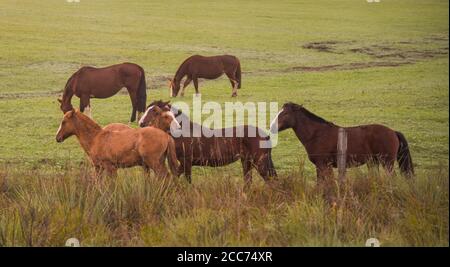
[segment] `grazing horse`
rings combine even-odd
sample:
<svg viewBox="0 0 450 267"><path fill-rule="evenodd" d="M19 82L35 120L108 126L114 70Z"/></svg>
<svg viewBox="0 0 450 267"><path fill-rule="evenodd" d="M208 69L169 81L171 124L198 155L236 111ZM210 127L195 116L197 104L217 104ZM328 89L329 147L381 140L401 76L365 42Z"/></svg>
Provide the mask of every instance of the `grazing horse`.
<svg viewBox="0 0 450 267"><path fill-rule="evenodd" d="M88 117L77 110L66 111L56 135L56 142L62 142L70 136L75 135L94 166L98 176L105 171L111 176L115 176L117 172L117 168L125 168L139 165L143 166L146 171L153 170L158 177L168 177L168 172L164 162L167 156L170 169L173 175L177 175L179 166L176 158L175 145L173 138L165 132L157 128L151 127L134 129L124 125L115 124L110 127L101 128L98 124Z"/></svg>
<svg viewBox="0 0 450 267"><path fill-rule="evenodd" d="M297 137L306 149L309 159L316 167L318 182L322 181L326 177L333 177L333 167L337 168L337 149L338 131L340 127L319 117L312 113L302 106L294 103L286 103L271 124L271 132L276 134L276 126L279 132L289 128L293 129ZM367 163L371 167L376 167L380 164L385 168L388 174L392 174L395 160L397 159L402 173L408 177L414 174L413 164L407 142L403 134L382 125L375 124L352 127L343 127L347 133L347 167L355 167Z"/></svg>
<svg viewBox="0 0 450 267"><path fill-rule="evenodd" d="M241 68L239 59L237 57L230 55L213 56L207 57L199 55L193 55L185 60L179 67L173 79L169 81L170 93L172 97L176 97L180 90L180 84L183 77L187 76L182 89L179 95L184 96L184 91L191 81L193 81L196 93L197 94L199 93L198 86L198 78L211 79L217 79L225 73L231 82L232 89L232 97L237 96L237 89L241 89Z"/></svg>
<svg viewBox="0 0 450 267"><path fill-rule="evenodd" d="M58 99L61 110L65 113L73 109L71 102L73 94L80 98L80 112L86 112L90 118L91 116L90 98L107 98L113 96L124 87L128 90L132 104L132 112L130 122L136 121L136 112L138 112L138 117L145 111L146 103L146 87L145 74L143 68L136 64L130 63L124 63L102 68L97 68L86 66L81 68L69 78L64 89L62 99Z"/></svg>
<svg viewBox="0 0 450 267"><path fill-rule="evenodd" d="M170 126L167 122L162 124L158 122L159 118L165 114L163 112L171 111L179 119L183 133L187 127L187 131L180 136L176 136L170 131L175 140L177 157L180 162L179 174L183 173L188 181L191 182L192 166L209 166L216 167L230 164L240 159L242 164L246 189L250 186L252 179L251 169L255 167L258 172L266 182L272 177L276 177L277 174L272 161L271 152L271 148L260 148L260 141L269 141L269 136L260 133L259 129L255 127L246 125L231 128L213 129L207 128L190 121L188 117L180 111L170 105L169 102L155 101L149 105L149 106L139 122L140 127L151 125L162 129L168 131ZM202 132L201 137L192 137L194 127L198 127ZM225 132L233 133L232 137L226 137ZM256 133L253 138L250 133ZM188 125L182 126L185 121ZM203 134L207 132L207 137Z"/></svg>

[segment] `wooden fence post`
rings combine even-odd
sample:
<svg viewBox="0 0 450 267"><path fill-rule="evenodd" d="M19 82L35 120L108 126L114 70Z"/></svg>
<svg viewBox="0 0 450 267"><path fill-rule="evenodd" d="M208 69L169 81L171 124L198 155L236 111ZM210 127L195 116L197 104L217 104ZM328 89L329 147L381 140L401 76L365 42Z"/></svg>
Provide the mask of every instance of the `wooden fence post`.
<svg viewBox="0 0 450 267"><path fill-rule="evenodd" d="M340 183L345 182L346 166L346 162L347 142L347 134L344 128L339 128L338 132L337 153L337 160L338 174L338 178Z"/></svg>

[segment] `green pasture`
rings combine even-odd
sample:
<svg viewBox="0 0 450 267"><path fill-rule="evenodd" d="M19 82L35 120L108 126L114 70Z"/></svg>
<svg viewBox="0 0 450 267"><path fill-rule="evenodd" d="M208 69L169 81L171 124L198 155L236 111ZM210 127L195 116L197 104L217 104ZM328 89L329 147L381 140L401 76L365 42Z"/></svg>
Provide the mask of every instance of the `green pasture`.
<svg viewBox="0 0 450 267"><path fill-rule="evenodd" d="M181 62L192 54L212 55L231 54L240 58L243 72L242 86L236 99L232 98L229 81L223 77L214 81L201 81L202 102L215 101L223 105L228 101L284 103L290 101L302 104L312 112L341 126L378 123L402 132L408 140L422 191L427 197L434 190L425 186L426 180L440 177L438 183L448 183L448 173L443 175L440 170L448 169L449 151L449 76L448 1L384 0L379 3L368 3L364 0L265 1L146 1L82 0L78 3L69 3L64 0L1 0L0 8L0 178L16 180L10 184L24 191L17 195L4 193L5 204L0 205L0 225L7 226L5 215L15 214L16 208L25 202L14 197L26 196L36 202L40 195L24 182L32 176L41 177L52 185L47 176L70 177L67 184L80 175L85 157L75 136L58 145L54 138L62 116L57 100L69 76L83 65L105 66L123 62L135 62L146 70L148 101L169 99L166 80L172 77ZM448 191L443 191L438 202L424 202L424 213L433 206L433 220L418 213L384 231L383 227L374 229L376 233L383 232L390 245L448 245ZM274 164L282 177L301 176L311 186L315 180L315 169L293 132L289 130L279 134L279 145L273 149ZM250 232L244 232L245 241L224 235L222 242L216 240L176 242L177 236L172 237L173 244L196 245L272 245L358 245L362 239L340 239L338 234L330 229L311 240L306 236L271 243L269 238L257 243ZM186 195L222 188L231 176L231 186L240 186L242 173L240 162L221 168L194 168L193 188ZM128 95L121 93L106 100L92 99L93 117L102 125L117 122L128 123L132 107ZM287 211L268 213L289 220L304 211L317 215L322 212L319 201L313 194L285 202ZM85 233L91 246L111 244L111 237L96 238L92 233ZM112 242L118 245L171 245L161 241L149 240L140 242ZM143 232L161 233L161 220L154 227L147 224L154 219L140 221L144 226ZM210 210L217 207L199 204L204 200L197 199L202 220L208 221ZM297 229L288 220L278 234L306 231L310 228ZM140 180L141 169L120 171L120 179L130 176ZM8 230L0 228L0 244L12 245ZM171 100L192 103L192 83L185 97ZM417 227L406 233L395 232L397 228L409 223ZM427 231L420 240L401 239L419 231ZM43 245L58 245L64 236L43 241ZM256 192L263 191L263 183L255 173ZM365 176L367 169L363 167L351 172L356 176ZM413 204L414 191L401 191ZM178 216L170 215L181 223L189 213ZM259 201L254 201L248 207L257 208ZM302 201L313 201L312 206L302 205ZM419 218L425 218L430 225L421 223ZM372 231L361 231L360 238ZM224 183L208 181L215 178ZM147 196L138 201L150 201ZM415 210L412 203L407 209ZM73 215L75 220L84 216ZM20 245L31 245L18 241ZM447 232L447 239L441 237Z"/></svg>

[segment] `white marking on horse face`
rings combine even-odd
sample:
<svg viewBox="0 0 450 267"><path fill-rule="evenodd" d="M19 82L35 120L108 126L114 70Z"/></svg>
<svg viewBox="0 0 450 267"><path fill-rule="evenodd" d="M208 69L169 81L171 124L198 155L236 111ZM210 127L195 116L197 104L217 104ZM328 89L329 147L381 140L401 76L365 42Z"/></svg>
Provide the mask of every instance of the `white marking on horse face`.
<svg viewBox="0 0 450 267"><path fill-rule="evenodd" d="M285 110L283 109L281 109L278 113L273 120L270 125L270 132L275 133L275 125L277 129L277 133L278 131L278 118L280 114Z"/></svg>
<svg viewBox="0 0 450 267"><path fill-rule="evenodd" d="M59 127L56 133L57 137L62 128L62 122L61 122Z"/></svg>
<svg viewBox="0 0 450 267"><path fill-rule="evenodd" d="M176 112L178 115L179 109L177 107L173 106L169 107L168 105L164 106L169 109L169 110L175 114Z"/></svg>
<svg viewBox="0 0 450 267"><path fill-rule="evenodd" d="M169 95L170 93L169 97L172 97L173 95L173 85L172 82L169 88Z"/></svg>
<svg viewBox="0 0 450 267"><path fill-rule="evenodd" d="M144 114L140 119L138 123L139 123L139 126L142 122L143 124L144 119L148 114L148 112L154 108L154 105L151 106L146 110Z"/></svg>
<svg viewBox="0 0 450 267"><path fill-rule="evenodd" d="M171 111L167 111L167 112L172 118L173 119L171 123L171 128L174 122L175 123L176 129L182 128L181 127L181 126L177 120L176 119L173 112Z"/></svg>

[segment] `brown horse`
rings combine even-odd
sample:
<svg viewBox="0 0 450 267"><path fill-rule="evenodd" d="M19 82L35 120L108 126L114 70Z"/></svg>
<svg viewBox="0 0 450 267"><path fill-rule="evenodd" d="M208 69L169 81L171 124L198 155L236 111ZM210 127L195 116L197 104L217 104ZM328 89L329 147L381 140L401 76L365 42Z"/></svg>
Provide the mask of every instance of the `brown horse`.
<svg viewBox="0 0 450 267"><path fill-rule="evenodd" d="M94 166L98 175L105 171L110 175L115 176L118 168L122 168L142 165L147 172L151 169L155 172L158 177L168 177L168 172L164 162L167 156L170 169L173 175L177 175L179 165L176 158L175 145L173 138L162 130L152 127L134 129L124 125L115 124L110 127L102 128L90 118L77 110L66 111L56 135L56 142L62 142L70 136L75 135Z"/></svg>
<svg viewBox="0 0 450 267"><path fill-rule="evenodd" d="M198 86L198 78L211 79L217 79L225 73L231 82L232 89L232 95L233 97L237 96L237 89L241 88L241 68L239 59L237 57L230 55L213 56L207 57L199 55L195 55L186 59L179 67L173 79L168 82L172 97L176 97L180 90L180 84L183 77L187 76L182 89L179 95L184 96L184 91L191 81L193 81L196 93L197 94L199 93Z"/></svg>
<svg viewBox="0 0 450 267"><path fill-rule="evenodd" d="M165 132L169 130L169 120L165 119L166 123L160 123L159 119L163 114L163 112L171 111L181 122L181 128L184 133L180 136L175 136L171 130L171 133L175 140L177 157L180 162L179 174L184 173L187 180L191 183L192 170L192 166L209 166L216 167L230 164L240 159L243 167L244 178L246 183L246 189L250 186L252 179L251 171L254 167L266 182L271 177L277 176L272 160L271 153L271 148L260 148L260 141L269 140L269 136L260 134L259 128L245 125L231 128L215 129L207 128L190 121L188 117L180 111L170 105L169 102L156 101L151 103L139 122L140 128L149 125L162 128ZM194 127L201 127L203 134L199 137L192 137ZM228 131L231 132L233 137L226 137L224 133ZM256 133L256 137L250 137L249 133ZM204 135L204 132L209 132L208 137ZM183 122L187 123L187 127L183 126ZM172 116L165 115L167 119ZM242 134L238 136L238 132Z"/></svg>
<svg viewBox="0 0 450 267"><path fill-rule="evenodd" d="M323 180L326 177L333 177L333 171L332 167L337 168L337 149L338 131L340 127L319 117L312 113L302 106L294 103L285 103L278 115L271 124L271 132L276 133L276 125L279 132L289 128L293 129L297 137L306 149L309 159L316 167L318 182ZM373 124L344 128L347 133L348 142L347 147L347 167L355 167L367 163L371 167L377 167L380 163L390 175L393 171L394 163L397 158L402 174L409 176L413 175L414 171L411 157L407 142L403 134L382 125Z"/></svg>
<svg viewBox="0 0 450 267"><path fill-rule="evenodd" d="M113 96L124 87L128 90L132 104L132 112L130 121L133 122L136 120L136 112L139 112L138 117L145 111L146 103L146 88L145 73L142 67L136 64L130 63L124 63L102 68L97 68L86 66L81 68L70 77L67 82L64 90L62 99L57 99L61 103L60 107L63 113L67 112L73 109L71 102L72 96L75 95L80 98L80 112L86 112L90 118L91 116L90 98L107 98Z"/></svg>

